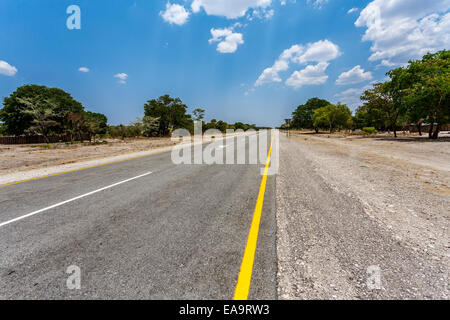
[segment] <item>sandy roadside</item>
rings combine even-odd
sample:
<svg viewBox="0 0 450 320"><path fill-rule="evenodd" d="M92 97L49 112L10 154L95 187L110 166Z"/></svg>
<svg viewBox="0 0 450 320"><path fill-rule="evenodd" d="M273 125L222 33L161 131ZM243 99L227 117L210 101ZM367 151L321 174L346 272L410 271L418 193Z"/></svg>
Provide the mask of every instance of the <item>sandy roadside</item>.
<svg viewBox="0 0 450 320"><path fill-rule="evenodd" d="M164 152L170 151L172 147L177 144L168 138L155 138L153 139L132 139L123 141L119 140L109 140L108 144L100 145L83 145L79 144L73 145L57 144L51 145L49 149L42 145L0 145L0 185L52 175L91 167Z"/></svg>
<svg viewBox="0 0 450 320"><path fill-rule="evenodd" d="M277 179L277 200L280 297L285 299L382 298L417 298L448 297L448 277L450 269L449 241L450 213L450 141L444 139L439 142L369 138L304 135L294 135L288 140L283 137L282 141L280 174ZM371 265L380 265L384 275L383 290L366 290L366 268Z"/></svg>
<svg viewBox="0 0 450 320"><path fill-rule="evenodd" d="M124 141L120 140L109 140L108 144L90 145L84 145L78 144L74 145L58 144L51 145L49 149L44 145L0 145L0 186L57 174L74 171L111 163L119 162L135 158L143 157L172 151L173 147L179 148L183 148L191 144L195 145L209 143L213 141L217 141L226 140L241 134L241 132L236 134L231 134L221 137L217 136L213 139L207 136L202 139L196 138L190 142L174 141L168 138L128 139Z"/></svg>

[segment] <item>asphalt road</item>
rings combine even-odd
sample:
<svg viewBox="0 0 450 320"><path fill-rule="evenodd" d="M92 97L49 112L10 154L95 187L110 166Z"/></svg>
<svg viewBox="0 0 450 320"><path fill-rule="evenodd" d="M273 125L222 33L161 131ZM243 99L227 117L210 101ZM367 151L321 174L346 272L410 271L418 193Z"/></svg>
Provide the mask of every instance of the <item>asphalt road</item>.
<svg viewBox="0 0 450 320"><path fill-rule="evenodd" d="M147 157L56 176L0 188L0 298L5 299L232 299L237 281L261 182L261 165L173 165L169 153ZM276 299L276 282L277 259L276 254L275 183L273 176L268 176L249 299ZM66 284L68 277L67 268L74 265L81 269L81 289L69 290Z"/></svg>

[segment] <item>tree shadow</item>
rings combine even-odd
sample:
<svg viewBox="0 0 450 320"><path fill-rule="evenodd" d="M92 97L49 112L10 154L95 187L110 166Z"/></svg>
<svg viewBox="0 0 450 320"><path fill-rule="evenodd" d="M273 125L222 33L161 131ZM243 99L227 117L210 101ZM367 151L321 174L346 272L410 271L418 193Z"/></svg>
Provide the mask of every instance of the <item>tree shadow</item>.
<svg viewBox="0 0 450 320"><path fill-rule="evenodd" d="M435 140L436 139L429 139L427 133L422 136L404 136L400 133L398 137L381 135L348 135L336 133L331 134L326 132L321 132L317 133L313 132L293 132L290 134L301 136L301 135L308 136L331 136L336 138L345 137L349 137L359 139L372 139L380 141L405 142L412 142L429 143L446 142L450 142L450 133L443 133L444 135Z"/></svg>
<svg viewBox="0 0 450 320"><path fill-rule="evenodd" d="M450 142L450 136L445 135L447 136L440 137L437 139L430 139L429 140L428 135L425 135L421 137L419 136L400 136L396 138L392 136L371 136L363 137L382 141L403 142L413 142L428 143L449 142Z"/></svg>

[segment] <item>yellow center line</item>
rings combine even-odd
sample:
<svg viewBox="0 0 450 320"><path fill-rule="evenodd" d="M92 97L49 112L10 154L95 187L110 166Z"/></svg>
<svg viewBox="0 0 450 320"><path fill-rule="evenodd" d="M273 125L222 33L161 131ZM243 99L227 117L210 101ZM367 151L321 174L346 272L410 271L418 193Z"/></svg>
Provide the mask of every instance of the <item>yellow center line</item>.
<svg viewBox="0 0 450 320"><path fill-rule="evenodd" d="M270 147L262 180L252 221L243 258L239 275L234 295L234 300L247 300L249 293L252 275L256 249L263 206L269 166L270 164L273 141L273 137Z"/></svg>

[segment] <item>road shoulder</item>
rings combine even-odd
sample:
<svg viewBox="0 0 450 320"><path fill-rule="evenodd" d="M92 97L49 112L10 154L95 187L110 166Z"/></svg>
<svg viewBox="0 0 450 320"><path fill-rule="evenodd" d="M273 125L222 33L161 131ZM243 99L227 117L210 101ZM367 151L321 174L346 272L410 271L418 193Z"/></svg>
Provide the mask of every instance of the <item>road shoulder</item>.
<svg viewBox="0 0 450 320"><path fill-rule="evenodd" d="M345 187L336 177L331 165L340 159L328 154L323 154L303 143L282 137L280 153L280 173L277 178L277 215L278 233L277 238L279 295L280 299L381 299L448 298L448 265L444 257L429 251L424 244L414 250L413 243L409 239L400 237L401 232L386 216L386 211L376 217L367 209L367 205L358 193ZM380 269L381 288L369 287L370 271L374 268ZM351 157L346 160L353 165ZM435 227L438 231L443 225Z"/></svg>

